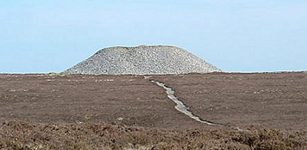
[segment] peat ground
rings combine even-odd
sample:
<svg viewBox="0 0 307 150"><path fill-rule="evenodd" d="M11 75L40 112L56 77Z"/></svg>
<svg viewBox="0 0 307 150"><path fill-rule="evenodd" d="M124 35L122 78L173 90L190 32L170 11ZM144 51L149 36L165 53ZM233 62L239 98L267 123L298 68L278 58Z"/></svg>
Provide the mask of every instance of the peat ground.
<svg viewBox="0 0 307 150"><path fill-rule="evenodd" d="M70 75L64 76L55 74L43 75L0 75L0 120L1 124L0 131L0 148L24 149L130 149L231 149L304 149L306 144L307 108L307 73L266 73L260 74L212 73L206 74L172 75L146 77L142 76L98 76ZM199 123L179 112L174 108L175 103L168 99L164 89L149 81L154 80L164 83L175 91L175 95L196 115L205 120L219 123L226 126L209 126ZM239 127L248 131L237 131L227 126Z"/></svg>

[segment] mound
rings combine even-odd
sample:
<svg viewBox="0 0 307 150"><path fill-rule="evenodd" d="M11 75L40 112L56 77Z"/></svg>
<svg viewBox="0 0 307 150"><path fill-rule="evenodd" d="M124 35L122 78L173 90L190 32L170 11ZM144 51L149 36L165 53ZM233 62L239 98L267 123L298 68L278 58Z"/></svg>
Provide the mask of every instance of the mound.
<svg viewBox="0 0 307 150"><path fill-rule="evenodd" d="M184 50L177 47L169 46L140 46L136 47L116 47L106 48L99 51L95 54L86 60L63 72L66 74L92 74L96 75L105 74L115 75L130 74L136 75L157 74L178 74L195 73L199 73L220 72L220 70L192 54Z"/></svg>

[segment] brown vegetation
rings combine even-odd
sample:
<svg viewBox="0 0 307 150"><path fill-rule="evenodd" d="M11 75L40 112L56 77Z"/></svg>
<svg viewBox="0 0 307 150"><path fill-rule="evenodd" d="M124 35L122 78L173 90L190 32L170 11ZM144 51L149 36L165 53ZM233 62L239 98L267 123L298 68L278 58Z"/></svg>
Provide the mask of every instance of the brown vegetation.
<svg viewBox="0 0 307 150"><path fill-rule="evenodd" d="M90 76L74 75L70 76L53 74L45 75L0 75L0 149L188 149L252 149L256 150L293 149L306 149L307 113L307 73L251 74L236 74L214 73L210 74L171 75L147 77L141 76ZM174 108L175 104L166 95L164 89L150 82L150 80L156 80L164 83L175 90L175 95L188 106L193 113L203 119L222 124L221 126L209 126L199 123L179 112ZM235 126L245 130L235 130Z"/></svg>
<svg viewBox="0 0 307 150"><path fill-rule="evenodd" d="M167 149L183 149L187 150L192 149L234 149L232 150L241 149L268 150L279 149L277 150L303 149L304 140L302 140L305 133L302 132L298 133L286 134L278 130L250 128L250 131L241 132L233 130L205 130L197 129L180 131L175 130L152 129L136 127L131 127L120 125L98 124L37 124L13 121L2 124L0 128L0 148L3 149L84 149Z"/></svg>

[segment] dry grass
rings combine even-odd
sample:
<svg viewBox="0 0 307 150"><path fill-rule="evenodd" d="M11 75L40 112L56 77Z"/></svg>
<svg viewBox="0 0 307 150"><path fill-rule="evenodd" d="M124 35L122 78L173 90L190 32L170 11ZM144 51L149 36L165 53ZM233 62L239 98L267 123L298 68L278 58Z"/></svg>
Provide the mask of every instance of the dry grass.
<svg viewBox="0 0 307 150"><path fill-rule="evenodd" d="M232 130L221 129L211 130L198 130L174 131L155 129L149 129L117 125L101 124L37 124L13 121L4 123L0 126L0 149L15 149L19 150L36 149L85 149L157 149L186 149L184 150L193 149L246 149L263 150L304 149L305 135L304 131L290 134L276 130L251 128L249 132L240 132Z"/></svg>

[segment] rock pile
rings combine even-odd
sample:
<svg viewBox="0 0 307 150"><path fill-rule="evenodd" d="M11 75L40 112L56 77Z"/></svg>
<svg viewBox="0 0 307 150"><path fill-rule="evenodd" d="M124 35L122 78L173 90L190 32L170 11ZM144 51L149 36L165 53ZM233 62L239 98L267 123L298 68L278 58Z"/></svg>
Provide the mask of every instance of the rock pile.
<svg viewBox="0 0 307 150"><path fill-rule="evenodd" d="M86 60L63 72L66 74L84 74L99 75L101 74L118 75L130 74L135 75L163 74L176 74L199 73L220 72L221 70L206 62L192 54L180 48L172 46L140 46L136 47L116 47L106 48L99 51L95 54Z"/></svg>

